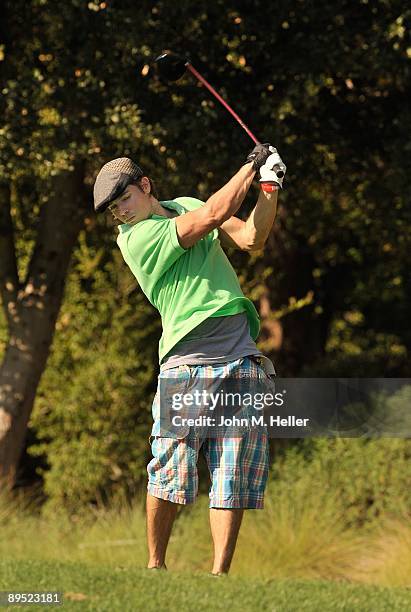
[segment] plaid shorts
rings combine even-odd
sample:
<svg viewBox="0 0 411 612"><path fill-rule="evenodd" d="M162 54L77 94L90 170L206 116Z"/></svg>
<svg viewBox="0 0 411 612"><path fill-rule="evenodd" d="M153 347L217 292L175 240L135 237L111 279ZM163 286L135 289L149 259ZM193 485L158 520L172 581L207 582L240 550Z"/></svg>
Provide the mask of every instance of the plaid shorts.
<svg viewBox="0 0 411 612"><path fill-rule="evenodd" d="M269 462L268 434L264 427L254 429L250 428L240 435L233 437L200 437L196 431L192 428L184 438L160 437L158 391L153 402L153 414L154 422L150 438L153 458L147 466L148 478L148 492L155 497L181 504L186 504L194 502L198 492L198 479L197 464L200 448L205 455L211 480L211 486L209 494L210 508L242 508L259 509L263 508L264 492L268 476ZM228 363L216 365L179 366L160 373L159 380L163 377L181 378L194 377L212 379L225 377L238 378L267 376L261 366L247 356Z"/></svg>

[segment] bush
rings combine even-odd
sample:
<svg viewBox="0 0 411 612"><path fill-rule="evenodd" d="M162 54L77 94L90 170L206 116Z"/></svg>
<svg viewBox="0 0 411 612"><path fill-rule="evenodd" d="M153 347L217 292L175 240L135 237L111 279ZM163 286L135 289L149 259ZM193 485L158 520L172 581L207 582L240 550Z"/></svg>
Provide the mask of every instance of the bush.
<svg viewBox="0 0 411 612"><path fill-rule="evenodd" d="M72 511L89 502L103 501L121 491L133 495L145 475L151 419L151 404L155 389L159 324L144 296L136 288L136 282L126 269L119 253L114 255L114 259L100 268L98 257L94 257L95 265L85 270L80 251L77 262L69 278L64 302L57 325L57 331L47 369L41 383L30 424L35 431L37 442L27 449L29 454L40 456L47 461L47 469L40 468L48 500L46 507L62 506ZM86 262L93 261L92 253L87 250Z"/></svg>
<svg viewBox="0 0 411 612"><path fill-rule="evenodd" d="M337 495L347 527L371 526L384 515L397 516L411 515L411 473L409 468L411 456L411 440L382 438L381 439L307 439L287 450L274 463L271 479L275 490L281 491L283 487L291 489L301 480L309 483L322 494L324 490L331 495Z"/></svg>

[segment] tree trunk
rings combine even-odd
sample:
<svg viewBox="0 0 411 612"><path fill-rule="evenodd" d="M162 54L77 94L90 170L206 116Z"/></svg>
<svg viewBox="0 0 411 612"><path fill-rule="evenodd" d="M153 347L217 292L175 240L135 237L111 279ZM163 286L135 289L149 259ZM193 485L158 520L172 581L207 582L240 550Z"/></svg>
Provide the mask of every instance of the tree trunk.
<svg viewBox="0 0 411 612"><path fill-rule="evenodd" d="M46 364L54 334L56 321L63 297L66 276L72 252L84 220L87 208L87 195L84 183L84 168L79 166L72 172L62 173L54 179L49 198L41 210L36 241L25 281L20 284L16 271L13 234L10 214L2 207L0 239L0 285L3 305L8 323L9 338L3 361L0 368L0 483L9 489L15 484L20 457L24 448L27 426L33 406L38 385ZM2 188L3 196L7 192Z"/></svg>

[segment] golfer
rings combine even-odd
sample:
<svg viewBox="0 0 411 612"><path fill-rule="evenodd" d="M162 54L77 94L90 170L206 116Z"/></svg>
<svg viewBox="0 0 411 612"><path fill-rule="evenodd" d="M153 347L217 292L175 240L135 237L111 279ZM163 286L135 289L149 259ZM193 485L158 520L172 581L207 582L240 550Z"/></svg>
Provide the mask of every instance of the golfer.
<svg viewBox="0 0 411 612"><path fill-rule="evenodd" d="M178 506L194 502L198 489L197 459L201 447L207 462L211 480L210 497L210 524L214 547L214 562L211 573L217 576L229 572L244 509L262 509L269 464L267 430L249 428L241 436L200 438L191 427L178 436L164 435L160 428L160 383L166 379L176 381L199 380L265 378L275 374L271 361L260 353L255 344L259 331L259 317L254 305L242 292L236 274L221 246L250 251L263 248L275 218L277 203L277 189L282 183L273 169L273 161L280 159L276 150L268 145L257 145L235 175L205 202L191 197L179 197L172 200L158 201L152 180L130 158L119 158L106 163L99 172L94 185L94 206L97 213L108 209L119 221L117 242L124 258L146 296L161 315L163 331L159 345L159 385L152 407L154 422L150 438L153 458L147 466L148 476L147 508L148 568L164 568L167 545ZM257 173L276 184L272 193L260 192L256 205L245 222L235 216Z"/></svg>

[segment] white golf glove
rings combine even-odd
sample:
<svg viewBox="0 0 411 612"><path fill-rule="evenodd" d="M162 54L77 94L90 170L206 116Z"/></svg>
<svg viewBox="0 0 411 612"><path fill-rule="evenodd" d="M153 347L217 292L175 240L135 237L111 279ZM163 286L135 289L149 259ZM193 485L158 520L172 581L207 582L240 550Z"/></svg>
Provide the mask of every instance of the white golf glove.
<svg viewBox="0 0 411 612"><path fill-rule="evenodd" d="M259 183L270 183L275 184L282 188L283 179L286 173L286 167L278 153L276 148L270 146L271 154L266 160L264 164L260 168L260 176Z"/></svg>

